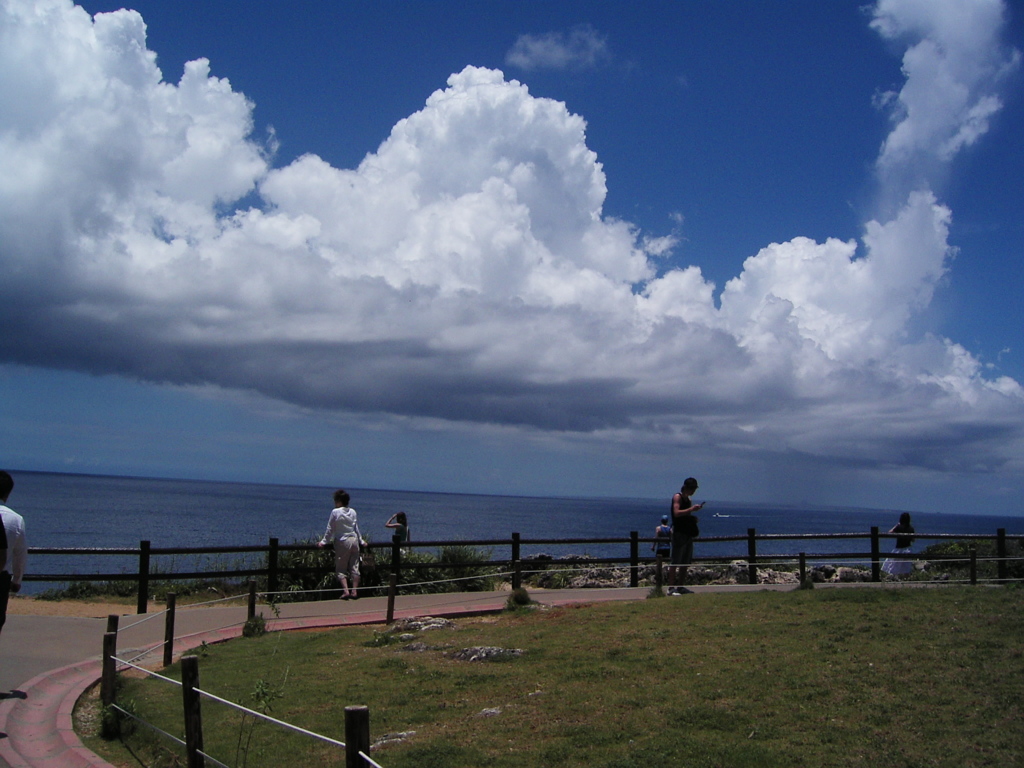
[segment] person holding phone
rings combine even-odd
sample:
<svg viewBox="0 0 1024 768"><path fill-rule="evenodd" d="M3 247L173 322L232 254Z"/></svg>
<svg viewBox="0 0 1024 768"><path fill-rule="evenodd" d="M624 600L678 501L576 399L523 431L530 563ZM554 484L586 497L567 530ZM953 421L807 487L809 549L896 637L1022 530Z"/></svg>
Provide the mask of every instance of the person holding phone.
<svg viewBox="0 0 1024 768"><path fill-rule="evenodd" d="M690 477L684 481L679 493L674 494L671 502L672 540L670 564L668 571L668 595L673 596L682 594L689 591L681 588L693 557L693 540L699 536L698 519L694 513L703 508L704 503L692 504L691 497L699 487L696 478Z"/></svg>

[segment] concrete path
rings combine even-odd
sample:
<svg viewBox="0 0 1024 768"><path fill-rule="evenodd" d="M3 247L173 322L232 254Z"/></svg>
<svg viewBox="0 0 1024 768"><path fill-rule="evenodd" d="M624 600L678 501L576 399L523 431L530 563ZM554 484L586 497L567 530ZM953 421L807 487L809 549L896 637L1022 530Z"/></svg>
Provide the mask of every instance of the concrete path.
<svg viewBox="0 0 1024 768"><path fill-rule="evenodd" d="M100 679L102 643L108 619L75 618L11 615L0 637L0 765L9 768L112 768L81 744L73 729L72 712L79 697ZM358 600L283 604L276 616L266 605L259 608L271 631L377 623L383 623L386 616L386 598L366 598ZM176 611L174 657L198 646L240 636L247 610L243 602L194 608L180 608ZM489 592L399 596L395 608L395 618L431 616L455 617L503 610L508 592ZM162 665L165 620L163 612L139 616L130 614L119 617L118 657L155 670ZM645 599L649 588L551 590L529 590L533 600L550 605L603 601ZM692 587L694 592L713 590L707 587Z"/></svg>

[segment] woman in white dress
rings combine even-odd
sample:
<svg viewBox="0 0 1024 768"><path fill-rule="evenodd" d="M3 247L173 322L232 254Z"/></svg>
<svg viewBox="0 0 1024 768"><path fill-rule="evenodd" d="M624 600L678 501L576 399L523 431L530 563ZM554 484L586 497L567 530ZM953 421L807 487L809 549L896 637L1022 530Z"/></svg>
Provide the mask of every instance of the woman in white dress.
<svg viewBox="0 0 1024 768"><path fill-rule="evenodd" d="M909 513L905 512L900 515L898 524L891 529L889 533L897 534L893 554L911 554L914 530ZM883 570L889 575L898 578L910 574L913 567L911 559L895 558L888 558L884 561Z"/></svg>

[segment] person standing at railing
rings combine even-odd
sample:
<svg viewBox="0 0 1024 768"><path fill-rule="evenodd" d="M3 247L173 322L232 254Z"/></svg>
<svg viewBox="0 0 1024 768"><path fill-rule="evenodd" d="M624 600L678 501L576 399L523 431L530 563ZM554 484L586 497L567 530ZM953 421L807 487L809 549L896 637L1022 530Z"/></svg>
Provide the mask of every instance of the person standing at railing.
<svg viewBox="0 0 1024 768"><path fill-rule="evenodd" d="M671 550L672 529L667 515L662 515L661 522L655 529L655 541L652 545L652 549L657 557L669 558Z"/></svg>
<svg viewBox="0 0 1024 768"><path fill-rule="evenodd" d="M671 565L668 571L668 595L679 595L686 592L681 588L693 557L693 540L699 536L698 521L695 512L703 508L704 503L694 505L690 499L699 486L696 478L690 477L685 480L680 491L673 496L671 505L672 525Z"/></svg>
<svg viewBox="0 0 1024 768"><path fill-rule="evenodd" d="M27 546L24 519L6 505L9 496L13 489L14 481L8 472L0 470L0 517L3 521L0 525L0 631L5 624L10 594L20 592L27 556Z"/></svg>
<svg viewBox="0 0 1024 768"><path fill-rule="evenodd" d="M335 506L331 513L323 539L317 544L322 548L333 542L335 560L335 573L342 590L341 599L357 599L360 576L360 552L365 543L359 529L356 511L348 506L350 502L350 495L345 491L341 489L335 491L333 498Z"/></svg>
<svg viewBox="0 0 1024 768"><path fill-rule="evenodd" d="M909 513L905 512L900 515L899 522L888 532L897 534L893 554L908 554L912 552L913 535L915 531L911 523L911 517ZM912 562L908 559L898 558L886 558L881 569L892 576L898 578L909 574L912 570Z"/></svg>
<svg viewBox="0 0 1024 768"><path fill-rule="evenodd" d="M407 515L404 511L400 511L392 516L385 524L386 527L394 531L393 536L397 536L399 545L411 540L411 532L408 523Z"/></svg>

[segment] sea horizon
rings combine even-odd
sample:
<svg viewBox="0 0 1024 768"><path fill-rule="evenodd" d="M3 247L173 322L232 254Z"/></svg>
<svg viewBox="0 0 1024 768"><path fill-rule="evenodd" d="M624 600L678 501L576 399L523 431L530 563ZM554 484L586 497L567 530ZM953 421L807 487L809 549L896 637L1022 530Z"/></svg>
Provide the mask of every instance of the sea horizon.
<svg viewBox="0 0 1024 768"><path fill-rule="evenodd" d="M19 470L11 470L16 484L8 505L25 518L29 548L137 549L144 540L154 548L265 546L272 537L283 545L314 541L322 536L332 506L333 487ZM529 542L568 539L627 539L633 531L648 539L669 508L670 498L548 497L351 488L352 506L357 512L362 535L373 544L391 540L385 523L398 510L408 513L413 542L510 541L514 532L525 542L521 554L584 554L596 557L624 557L627 544L543 545ZM784 537L805 534L868 534L873 526L886 533L897 521L901 510L730 502L711 499L698 517L703 539L697 542L697 557L746 557L745 537L751 529L783 538L758 543L758 556L793 554L797 545ZM929 534L994 534L1004 528L1010 537L1024 537L1024 518L994 515L910 512L923 548ZM29 555L30 574L125 573L137 570L137 558L129 555ZM866 551L866 540L816 539L804 546L810 554ZM500 543L488 548L500 560L510 545ZM737 537L731 541L711 541L716 537ZM45 582L30 582L32 592Z"/></svg>
<svg viewBox="0 0 1024 768"><path fill-rule="evenodd" d="M466 497L551 500L608 500L658 502L671 499L676 491L672 490L663 497L626 495L622 496L612 496L605 494L592 496L586 495L489 493L449 490L427 490L404 488L375 488L360 486L330 485L268 481L217 479L155 475L137 475L114 473L76 472L48 470L7 469L14 476L24 474L141 481L206 483L242 486L262 486L282 488L306 488L332 491L340 487L357 492L462 496ZM962 516L980 516L1024 521L1024 511L1019 515L925 510L892 506L870 506L823 504L804 500L790 503L735 500L708 496L704 499L710 504L737 507L754 507L767 510L780 509L807 508L827 512L903 513L957 517Z"/></svg>

